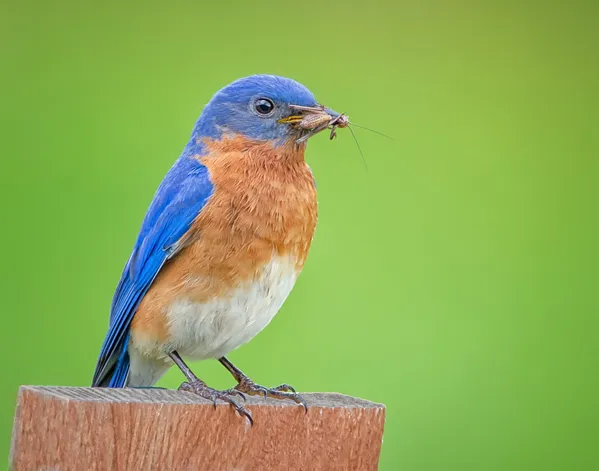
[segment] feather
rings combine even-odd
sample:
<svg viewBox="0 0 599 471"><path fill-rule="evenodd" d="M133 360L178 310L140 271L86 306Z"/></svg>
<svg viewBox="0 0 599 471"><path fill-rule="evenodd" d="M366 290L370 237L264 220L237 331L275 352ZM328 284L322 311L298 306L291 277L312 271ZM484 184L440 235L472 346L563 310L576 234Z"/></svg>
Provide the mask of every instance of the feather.
<svg viewBox="0 0 599 471"><path fill-rule="evenodd" d="M213 186L207 168L196 159L197 146L190 144L170 170L157 191L146 215L132 253L124 269L112 302L109 329L101 350L91 386L123 387L126 383L129 365L127 350L130 324L140 302L164 264L170 259L176 256L189 238L188 232L193 222L213 193Z"/></svg>

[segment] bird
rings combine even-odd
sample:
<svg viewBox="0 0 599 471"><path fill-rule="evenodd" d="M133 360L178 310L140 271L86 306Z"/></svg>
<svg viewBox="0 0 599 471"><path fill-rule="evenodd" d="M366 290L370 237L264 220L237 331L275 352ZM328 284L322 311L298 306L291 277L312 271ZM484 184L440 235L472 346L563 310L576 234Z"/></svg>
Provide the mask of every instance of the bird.
<svg viewBox="0 0 599 471"><path fill-rule="evenodd" d="M177 365L186 379L179 388L215 402L222 399L253 424L251 414L237 401L247 394L292 400L308 409L305 400L288 384L270 388L258 385L226 358L228 354L249 341L267 326L280 309L292 290L306 260L317 224L318 208L314 175L305 160L307 138L331 128L331 140L337 127L346 127L348 117L320 104L309 89L292 78L261 74L238 79L218 91L205 106L181 154L167 173L154 195L118 284L111 304L109 327L100 351L91 387L152 387L171 366ZM238 385L228 390L214 390L193 373L183 358L194 360L217 359L233 376Z"/></svg>

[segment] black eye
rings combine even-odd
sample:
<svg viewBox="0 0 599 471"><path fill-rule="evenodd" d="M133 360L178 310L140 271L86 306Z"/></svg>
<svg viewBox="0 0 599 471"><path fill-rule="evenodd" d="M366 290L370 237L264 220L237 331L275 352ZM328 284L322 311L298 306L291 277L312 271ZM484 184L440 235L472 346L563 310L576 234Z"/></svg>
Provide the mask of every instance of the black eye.
<svg viewBox="0 0 599 471"><path fill-rule="evenodd" d="M260 98L255 101L254 105L255 109L259 114L263 115L267 115L271 113L274 109L275 106L273 102L269 99L264 98Z"/></svg>

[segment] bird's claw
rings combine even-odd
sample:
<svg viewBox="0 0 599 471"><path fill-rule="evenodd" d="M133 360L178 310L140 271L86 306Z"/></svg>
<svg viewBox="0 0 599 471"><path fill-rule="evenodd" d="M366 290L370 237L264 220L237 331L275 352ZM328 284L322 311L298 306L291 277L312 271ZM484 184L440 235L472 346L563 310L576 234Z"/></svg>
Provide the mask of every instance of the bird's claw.
<svg viewBox="0 0 599 471"><path fill-rule="evenodd" d="M215 408L216 408L217 400L221 400L231 405L240 415L248 420L251 426L255 425L253 419L249 411L244 407L236 403L231 396L236 395L240 396L245 402L246 398L242 391L232 390L219 391L209 387L203 381L197 380L199 381L186 382L182 383L178 389L181 391L191 392L199 396L212 401Z"/></svg>
<svg viewBox="0 0 599 471"><path fill-rule="evenodd" d="M242 392L238 390L233 388L226 391L228 394L232 395L236 395L240 396L243 400L245 403L247 400L247 399L246 395Z"/></svg>
<svg viewBox="0 0 599 471"><path fill-rule="evenodd" d="M307 413L308 405L301 395L298 394L293 387L287 384L282 384L273 388L267 388L257 384L248 378L243 378L231 391L236 391L245 393L249 395L263 395L265 398L270 397L276 399L290 399L297 403L302 405Z"/></svg>
<svg viewBox="0 0 599 471"><path fill-rule="evenodd" d="M296 391L291 385L284 383L286 384L282 384L274 388L272 388L273 390L278 391L289 392L296 393Z"/></svg>

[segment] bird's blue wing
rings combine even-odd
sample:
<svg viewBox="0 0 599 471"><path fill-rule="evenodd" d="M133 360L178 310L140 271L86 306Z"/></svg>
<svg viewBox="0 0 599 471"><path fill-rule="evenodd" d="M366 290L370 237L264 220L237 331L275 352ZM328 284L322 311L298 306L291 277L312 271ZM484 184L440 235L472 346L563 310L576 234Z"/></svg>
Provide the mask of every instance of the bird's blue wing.
<svg viewBox="0 0 599 471"><path fill-rule="evenodd" d="M139 304L165 262L174 256L185 244L185 236L194 220L198 215L212 194L213 188L207 168L194 158L184 154L169 171L156 193L144 220L133 251L125 267L114 296L111 309L109 330L101 350L92 384L94 386L121 387L125 385L129 367L129 360L127 350L130 323Z"/></svg>

